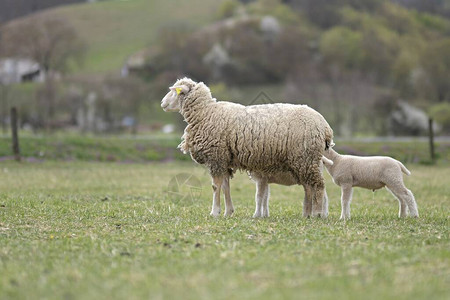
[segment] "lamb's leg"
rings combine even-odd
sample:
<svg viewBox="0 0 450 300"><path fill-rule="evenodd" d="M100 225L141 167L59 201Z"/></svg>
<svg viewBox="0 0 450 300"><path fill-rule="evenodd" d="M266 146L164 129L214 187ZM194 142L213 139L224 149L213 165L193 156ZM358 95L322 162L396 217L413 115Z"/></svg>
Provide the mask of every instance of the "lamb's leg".
<svg viewBox="0 0 450 300"><path fill-rule="evenodd" d="M406 199L406 203L407 203L410 215L412 217L418 218L419 216L417 205L417 203L413 194L410 190L405 188L407 190L408 196Z"/></svg>
<svg viewBox="0 0 450 300"><path fill-rule="evenodd" d="M230 216L233 214L234 210L234 209L230 193L230 188L229 179L230 179L228 176L224 178L222 188L224 193L225 201L225 211L224 215L226 216Z"/></svg>
<svg viewBox="0 0 450 300"><path fill-rule="evenodd" d="M311 187L308 185L303 185L305 194L303 205L303 217L305 217L307 218L311 216L312 212L311 190Z"/></svg>
<svg viewBox="0 0 450 300"><path fill-rule="evenodd" d="M325 218L326 217L328 217L328 212L329 214L328 207L328 198L326 190L326 188L324 188L323 206L323 210ZM320 171L323 177L323 173L324 165L322 161L320 161L319 168L320 166Z"/></svg>
<svg viewBox="0 0 450 300"><path fill-rule="evenodd" d="M266 184L265 187L264 193L262 201L262 217L269 217L269 204L270 188L268 184Z"/></svg>
<svg viewBox="0 0 450 300"><path fill-rule="evenodd" d="M223 182L224 178L223 176L213 176L212 178L213 198L213 202L212 209L210 215L215 217L219 216L221 210L220 203L220 194L221 186Z"/></svg>
<svg viewBox="0 0 450 300"><path fill-rule="evenodd" d="M328 198L327 194L326 189L324 189L323 206L324 217L328 217Z"/></svg>
<svg viewBox="0 0 450 300"><path fill-rule="evenodd" d="M399 202L399 218L403 218L407 216L407 205L404 199L396 197Z"/></svg>
<svg viewBox="0 0 450 300"><path fill-rule="evenodd" d="M411 217L417 217L419 216L416 202L414 196L411 191L404 186L403 182L395 182L395 183L387 185L386 186L389 191L400 201L400 203L405 202L408 207L410 214ZM406 209L405 207L405 212L404 216L406 216Z"/></svg>
<svg viewBox="0 0 450 300"><path fill-rule="evenodd" d="M256 205L255 212L253 216L254 218L263 216L263 201L266 189L268 186L267 179L263 178L259 178L256 182L256 188L255 201Z"/></svg>
<svg viewBox="0 0 450 300"><path fill-rule="evenodd" d="M340 220L343 220L350 219L350 205L352 198L352 186L350 185L345 185L341 186L341 213Z"/></svg>

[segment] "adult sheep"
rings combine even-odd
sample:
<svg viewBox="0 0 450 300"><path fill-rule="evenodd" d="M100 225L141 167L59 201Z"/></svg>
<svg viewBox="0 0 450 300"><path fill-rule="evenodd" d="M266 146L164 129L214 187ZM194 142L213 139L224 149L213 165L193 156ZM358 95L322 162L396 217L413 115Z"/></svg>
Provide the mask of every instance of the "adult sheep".
<svg viewBox="0 0 450 300"><path fill-rule="evenodd" d="M238 170L245 170L270 176L271 174L290 173L298 184L304 185L306 191L312 191L306 194L307 202L312 204L311 215L324 217L322 202L325 184L320 167L323 152L332 143L333 131L323 117L319 113L305 105L275 104L245 106L238 104L214 99L208 87L202 82L197 83L187 77L177 81L162 100L161 105L165 111L180 112L187 124L179 148L185 153L189 152L193 160L207 167L212 178L213 195L212 216L218 216L220 212L220 191L223 186L226 203L225 215L231 215L234 211L229 190L229 178Z"/></svg>

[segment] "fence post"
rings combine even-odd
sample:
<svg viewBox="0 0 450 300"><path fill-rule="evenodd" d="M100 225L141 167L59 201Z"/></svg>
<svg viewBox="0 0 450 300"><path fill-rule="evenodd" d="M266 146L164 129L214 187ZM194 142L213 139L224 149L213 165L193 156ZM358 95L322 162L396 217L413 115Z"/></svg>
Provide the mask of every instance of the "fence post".
<svg viewBox="0 0 450 300"><path fill-rule="evenodd" d="M429 136L429 140L430 158L432 163L434 163L436 159L434 143L434 136L433 123L433 119L431 118L428 119Z"/></svg>
<svg viewBox="0 0 450 300"><path fill-rule="evenodd" d="M18 122L17 111L16 107L12 107L11 110L11 120L12 140L12 148L15 158L16 161L21 161L21 160L18 135Z"/></svg>

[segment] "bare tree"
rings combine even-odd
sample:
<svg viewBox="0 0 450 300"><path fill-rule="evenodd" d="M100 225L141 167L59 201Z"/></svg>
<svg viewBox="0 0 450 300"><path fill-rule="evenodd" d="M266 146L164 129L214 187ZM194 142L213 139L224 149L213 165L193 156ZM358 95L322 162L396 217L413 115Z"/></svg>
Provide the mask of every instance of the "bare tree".
<svg viewBox="0 0 450 300"><path fill-rule="evenodd" d="M23 57L32 59L37 62L46 73L51 76L51 72L58 72L63 73L67 71L72 63L80 63L84 53L85 47L72 26L66 21L60 18L54 17L50 18L37 15L32 17L7 24L2 30L2 44L4 44L4 54L14 57Z"/></svg>
<svg viewBox="0 0 450 300"><path fill-rule="evenodd" d="M54 90L56 86L55 81L57 74L63 74L69 71L71 67L82 62L85 47L72 26L63 19L54 17L50 18L38 15L26 19L15 21L8 24L3 27L0 35L2 47L3 55L11 57L32 59L39 64L41 69L44 73L45 83L45 92L40 95L42 103L45 107L46 114L42 117L49 128L48 124L54 116L55 106L56 101L55 97L56 93Z"/></svg>

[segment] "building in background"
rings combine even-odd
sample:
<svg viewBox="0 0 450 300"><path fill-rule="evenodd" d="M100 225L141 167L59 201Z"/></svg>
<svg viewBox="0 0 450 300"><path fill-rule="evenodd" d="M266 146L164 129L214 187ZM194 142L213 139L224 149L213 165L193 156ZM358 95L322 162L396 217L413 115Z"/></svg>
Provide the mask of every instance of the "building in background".
<svg viewBox="0 0 450 300"><path fill-rule="evenodd" d="M45 75L39 64L32 60L28 59L10 58L0 59L0 84L6 85L10 84L26 82L43 82L45 79Z"/></svg>

